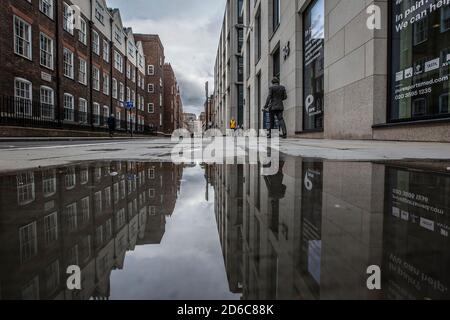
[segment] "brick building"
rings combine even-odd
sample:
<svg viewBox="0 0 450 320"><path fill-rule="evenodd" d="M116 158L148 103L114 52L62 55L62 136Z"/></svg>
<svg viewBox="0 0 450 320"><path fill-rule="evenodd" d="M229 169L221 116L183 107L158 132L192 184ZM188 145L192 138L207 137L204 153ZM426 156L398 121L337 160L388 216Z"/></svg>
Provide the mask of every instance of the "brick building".
<svg viewBox="0 0 450 320"><path fill-rule="evenodd" d="M54 167L10 173L0 174L0 206L5 209L0 212L0 258L10 263L0 265L0 284L3 299L33 299L58 300L107 299L109 295L111 270L124 268L125 254L139 245L160 243L164 234L166 217L172 215L178 196L184 166L166 163L118 162L82 163L61 167ZM67 277L66 270L69 265L78 265L82 272L82 289L77 291L68 290L66 284ZM111 176L110 172L117 172L116 176Z"/></svg>
<svg viewBox="0 0 450 320"><path fill-rule="evenodd" d="M93 1L81 0L64 1L44 0L23 0L17 1L7 0L0 3L0 30L5 36L0 39L0 54L5 58L0 68L2 76L0 80L1 114L0 125L23 127L30 127L69 129L105 130L107 126L107 119L111 113L115 114L119 130L130 130L132 125L133 131L153 131L171 133L171 128L164 128L164 47L157 35L134 35L131 28L124 28L119 9L108 8L104 0ZM179 118L166 109L167 118ZM125 106L130 106L129 101L134 108L130 112ZM181 97L177 103L181 105Z"/></svg>
<svg viewBox="0 0 450 320"><path fill-rule="evenodd" d="M112 107L117 119L118 129L122 129L122 123L127 118L126 111L123 107L123 101L125 101L125 89L127 82L126 74L124 68L126 56L126 45L127 37L123 27L121 15L119 9L109 9L113 20L112 32L113 36L112 45L112 57L113 61L112 76Z"/></svg>
<svg viewBox="0 0 450 320"><path fill-rule="evenodd" d="M176 129L181 127L180 116L182 114L182 110L180 113L181 102L179 89L176 77L173 69L171 64L165 64L164 67L164 117L163 115L164 132L168 134L172 133Z"/></svg>
<svg viewBox="0 0 450 320"><path fill-rule="evenodd" d="M164 47L158 35L135 34L135 39L142 43L143 51L146 58L146 73L145 80L146 88L149 98L146 105L147 111L145 120L149 125L149 126L154 128L161 133L165 131L163 127L164 123L163 119L164 115L164 88L163 84L164 70L163 68L165 59L164 51Z"/></svg>
<svg viewBox="0 0 450 320"><path fill-rule="evenodd" d="M3 35L0 39L0 53L3 58L1 69L2 75L0 79L0 91L12 94L16 91L21 92L25 99L30 99L40 96L41 89L47 103L54 104L54 94L58 89L56 85L57 71L59 67L57 60L53 59L54 51L60 50L60 46L54 50L56 45L54 41L57 32L56 25L57 21L52 19L54 14L49 12L43 13L36 10L32 10L32 5L26 1L0 1L0 30ZM40 57L39 44L41 40L45 46L50 47L48 55L43 58L42 63L40 63ZM18 112L28 116L34 112L30 106L20 106ZM21 42L15 42L14 33L21 32ZM55 113L51 110L47 110L46 116ZM35 32L31 32L32 27ZM12 34L13 27L15 31Z"/></svg>
<svg viewBox="0 0 450 320"><path fill-rule="evenodd" d="M177 125L177 129L182 128L183 128L183 114L184 112L182 99L181 94L180 87L178 84L177 91L178 89L176 101L177 105L176 112Z"/></svg>
<svg viewBox="0 0 450 320"><path fill-rule="evenodd" d="M145 59L142 42L138 41L136 43L137 64L136 69L137 80L136 84L137 100L137 123L141 128L145 126L145 120L148 115L148 110L145 106L145 102L150 100L150 96L145 87L145 76L146 72Z"/></svg>

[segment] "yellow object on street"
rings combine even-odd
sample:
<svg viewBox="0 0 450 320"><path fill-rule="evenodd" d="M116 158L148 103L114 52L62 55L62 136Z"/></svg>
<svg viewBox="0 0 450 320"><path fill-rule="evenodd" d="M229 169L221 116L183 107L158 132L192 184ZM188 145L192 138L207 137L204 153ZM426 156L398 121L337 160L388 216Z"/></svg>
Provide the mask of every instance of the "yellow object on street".
<svg viewBox="0 0 450 320"><path fill-rule="evenodd" d="M236 125L236 120L232 119L230 122L230 128L232 129L236 129L237 128Z"/></svg>

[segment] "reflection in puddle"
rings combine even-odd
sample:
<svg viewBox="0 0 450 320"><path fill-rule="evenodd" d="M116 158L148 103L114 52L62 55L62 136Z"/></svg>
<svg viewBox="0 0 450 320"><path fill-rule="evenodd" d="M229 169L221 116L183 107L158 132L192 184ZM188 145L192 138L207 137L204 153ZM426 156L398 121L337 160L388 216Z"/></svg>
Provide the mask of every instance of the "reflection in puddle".
<svg viewBox="0 0 450 320"><path fill-rule="evenodd" d="M185 166L166 163L104 162L0 174L0 298L5 299L326 299L449 299L450 259L449 242L450 176L445 168L449 165L410 163L379 164L375 163L326 162L285 156L276 175L261 177L262 166L255 165L219 165ZM81 269L81 291L71 291L66 288L66 268L77 264ZM367 268L372 265L381 266L382 291L367 290Z"/></svg>

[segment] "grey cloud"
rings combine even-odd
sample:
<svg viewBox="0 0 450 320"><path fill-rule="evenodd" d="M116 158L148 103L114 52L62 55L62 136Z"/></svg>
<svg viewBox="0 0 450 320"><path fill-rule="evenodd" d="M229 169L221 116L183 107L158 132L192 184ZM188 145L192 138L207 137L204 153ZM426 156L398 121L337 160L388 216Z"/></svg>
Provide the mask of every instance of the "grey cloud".
<svg viewBox="0 0 450 320"><path fill-rule="evenodd" d="M211 89L213 85L213 71L218 42L225 4L225 0L188 0L108 0L108 5L112 7L118 7L121 11L124 24L133 28L134 32L159 34L165 46L166 60L171 63L175 71L181 88L184 107L185 111L199 114L203 110L204 96L204 83L209 80Z"/></svg>

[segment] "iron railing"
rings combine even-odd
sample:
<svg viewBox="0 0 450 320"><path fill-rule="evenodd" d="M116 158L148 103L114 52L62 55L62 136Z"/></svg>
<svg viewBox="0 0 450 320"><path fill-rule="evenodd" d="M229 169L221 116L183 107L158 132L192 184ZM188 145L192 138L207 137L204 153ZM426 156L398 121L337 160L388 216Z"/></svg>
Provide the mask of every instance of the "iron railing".
<svg viewBox="0 0 450 320"><path fill-rule="evenodd" d="M53 105L29 100L21 98L0 96L0 126L11 126L37 128L94 131L104 132L109 130L108 125L108 117L74 109L68 108L63 108L59 109ZM152 126L137 124L137 123L124 120L116 120L116 131L126 133L132 131L136 133L152 135L156 134L156 130Z"/></svg>

